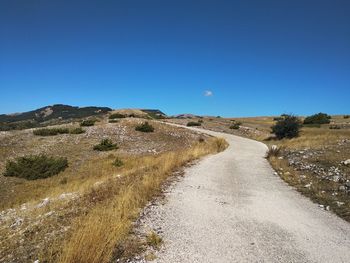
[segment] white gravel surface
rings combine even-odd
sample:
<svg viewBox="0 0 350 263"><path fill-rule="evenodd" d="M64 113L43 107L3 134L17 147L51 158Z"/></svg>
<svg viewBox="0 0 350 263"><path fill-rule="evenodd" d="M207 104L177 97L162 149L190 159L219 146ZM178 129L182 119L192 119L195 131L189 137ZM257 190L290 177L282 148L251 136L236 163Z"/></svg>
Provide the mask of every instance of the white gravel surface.
<svg viewBox="0 0 350 263"><path fill-rule="evenodd" d="M157 254L157 259L153 262L201 262L325 262L350 262L350 224L328 211L323 210L282 181L274 172L264 157L267 147L259 142L227 134L201 130L206 133L225 138L230 144L229 148L224 152L204 158L197 164L187 169L183 178L171 187L166 195L166 202L157 206L151 206L146 209L143 224L159 232L165 241L162 248Z"/></svg>

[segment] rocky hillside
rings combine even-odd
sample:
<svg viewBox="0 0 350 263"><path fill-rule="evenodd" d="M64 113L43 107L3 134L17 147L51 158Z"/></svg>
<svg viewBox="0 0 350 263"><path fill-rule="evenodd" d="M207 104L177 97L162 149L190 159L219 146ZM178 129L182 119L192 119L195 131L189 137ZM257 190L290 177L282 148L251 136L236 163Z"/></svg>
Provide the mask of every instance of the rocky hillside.
<svg viewBox="0 0 350 263"><path fill-rule="evenodd" d="M79 107L60 104L56 104L51 106L47 106L34 110L26 112L13 114L4 114L0 115L0 122L5 123L9 123L25 121L34 121L39 123L47 121L54 119L63 119L63 120L67 119L82 118L102 114L112 110L107 107Z"/></svg>

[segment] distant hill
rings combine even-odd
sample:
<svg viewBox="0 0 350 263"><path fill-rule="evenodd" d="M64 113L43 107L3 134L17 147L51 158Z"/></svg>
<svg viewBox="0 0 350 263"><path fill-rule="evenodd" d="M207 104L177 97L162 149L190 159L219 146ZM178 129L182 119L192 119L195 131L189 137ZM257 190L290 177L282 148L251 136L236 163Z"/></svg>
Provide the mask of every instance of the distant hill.
<svg viewBox="0 0 350 263"><path fill-rule="evenodd" d="M190 118L188 119L196 118L200 118L202 117L197 115L191 114L178 114L180 115L176 115L172 117L180 119L185 119Z"/></svg>
<svg viewBox="0 0 350 263"><path fill-rule="evenodd" d="M141 109L141 111L146 113L152 118L157 119L166 118L167 116L166 114L159 110L155 109Z"/></svg>
<svg viewBox="0 0 350 263"><path fill-rule="evenodd" d="M43 107L35 110L21 113L11 114L4 114L0 115L0 130L6 130L17 129L30 128L38 126L42 123L51 121L55 120L62 121L66 120L75 119L85 118L91 116L96 116L104 114L112 110L107 107L78 107L60 104L55 104L55 105Z"/></svg>

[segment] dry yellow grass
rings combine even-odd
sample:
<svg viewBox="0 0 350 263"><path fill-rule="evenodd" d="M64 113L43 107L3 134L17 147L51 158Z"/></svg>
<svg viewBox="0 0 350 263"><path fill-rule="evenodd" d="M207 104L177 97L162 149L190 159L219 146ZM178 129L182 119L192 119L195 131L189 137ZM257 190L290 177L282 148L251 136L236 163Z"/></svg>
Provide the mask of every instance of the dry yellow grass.
<svg viewBox="0 0 350 263"><path fill-rule="evenodd" d="M58 262L65 263L71 262L98 263L109 262L112 258L116 248L119 245L125 240L132 226L132 222L136 219L143 206L154 196L160 192L162 183L171 175L171 172L189 162L207 154L222 151L227 145L223 139L214 139L214 138L202 143L197 143L189 149L176 152L170 152L155 156L144 157L137 160L138 166L136 169L129 171L122 186L117 183L109 182L107 187L100 194L103 201L98 204L86 215L82 216L75 220L72 233L69 239L64 242L63 247L58 258Z"/></svg>
<svg viewBox="0 0 350 263"><path fill-rule="evenodd" d="M350 138L350 129L344 129L336 130L328 129L328 126L323 128L303 128L301 132L299 137L288 140L286 138L278 143L288 148L295 149L308 148L312 148L316 149L325 145L336 144L339 140L343 139Z"/></svg>

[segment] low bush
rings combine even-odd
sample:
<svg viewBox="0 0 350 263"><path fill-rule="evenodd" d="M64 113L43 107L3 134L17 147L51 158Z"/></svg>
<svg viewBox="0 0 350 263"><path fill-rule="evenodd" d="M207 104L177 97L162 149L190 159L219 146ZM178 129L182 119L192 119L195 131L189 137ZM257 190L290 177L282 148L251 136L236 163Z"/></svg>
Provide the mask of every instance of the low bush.
<svg viewBox="0 0 350 263"><path fill-rule="evenodd" d="M319 113L317 114L316 114L309 116L305 118L303 123L306 124L326 124L330 123L331 116L328 115L324 113Z"/></svg>
<svg viewBox="0 0 350 263"><path fill-rule="evenodd" d="M350 115L344 115L343 118L346 119L350 118Z"/></svg>
<svg viewBox="0 0 350 263"><path fill-rule="evenodd" d="M118 113L114 113L110 115L109 118L110 120L113 119L126 118L127 116L123 114Z"/></svg>
<svg viewBox="0 0 350 263"><path fill-rule="evenodd" d="M79 127L78 128L74 128L70 129L66 128L45 128L37 129L33 131L33 134L37 136L55 136L61 134L81 134L85 132L86 131Z"/></svg>
<svg viewBox="0 0 350 263"><path fill-rule="evenodd" d="M330 124L329 129L340 129L342 128L338 125L331 125Z"/></svg>
<svg viewBox="0 0 350 263"><path fill-rule="evenodd" d="M43 178L47 178L57 174L63 171L68 167L68 163L67 158L59 157L49 157L45 155L29 155L31 156L20 157L13 161L8 161L6 165L6 169L3 175L9 177L17 177L32 180Z"/></svg>
<svg viewBox="0 0 350 263"><path fill-rule="evenodd" d="M113 162L113 164L112 162L113 166L118 167L120 167L124 165L124 163L121 159L117 157Z"/></svg>
<svg viewBox="0 0 350 263"><path fill-rule="evenodd" d="M296 116L290 115L285 115L278 121L277 121L275 125L271 127L273 133L276 135L277 139L290 138L298 137L301 126L302 126L300 121Z"/></svg>
<svg viewBox="0 0 350 263"><path fill-rule="evenodd" d="M117 123L120 121L117 119L111 119L110 118L109 123Z"/></svg>
<svg viewBox="0 0 350 263"><path fill-rule="evenodd" d="M96 121L97 120L83 120L80 124L80 126L83 126L81 127L86 126L94 126L94 125Z"/></svg>
<svg viewBox="0 0 350 263"><path fill-rule="evenodd" d="M235 123L233 124L228 128L233 129L239 129L240 128L240 124L239 123Z"/></svg>
<svg viewBox="0 0 350 263"><path fill-rule="evenodd" d="M199 122L190 121L192 122L188 122L187 125L188 127L195 126L201 126L201 123Z"/></svg>
<svg viewBox="0 0 350 263"><path fill-rule="evenodd" d="M33 134L39 136L54 136L60 134L65 134L69 133L69 129L67 128L43 128L41 129L37 129L33 131Z"/></svg>
<svg viewBox="0 0 350 263"><path fill-rule="evenodd" d="M75 128L71 129L69 131L70 134L80 134L85 133L85 130L80 127Z"/></svg>
<svg viewBox="0 0 350 263"><path fill-rule="evenodd" d="M108 151L116 149L118 149L117 144L115 144L109 139L102 139L100 143L94 146L93 149L99 151Z"/></svg>
<svg viewBox="0 0 350 263"><path fill-rule="evenodd" d="M152 132L154 131L154 127L147 122L145 122L135 127L136 132L137 131L144 132Z"/></svg>

